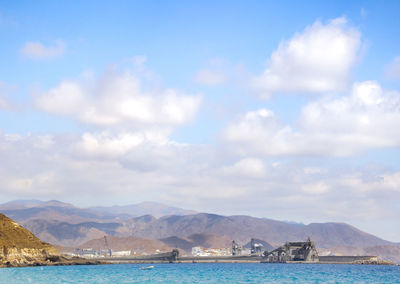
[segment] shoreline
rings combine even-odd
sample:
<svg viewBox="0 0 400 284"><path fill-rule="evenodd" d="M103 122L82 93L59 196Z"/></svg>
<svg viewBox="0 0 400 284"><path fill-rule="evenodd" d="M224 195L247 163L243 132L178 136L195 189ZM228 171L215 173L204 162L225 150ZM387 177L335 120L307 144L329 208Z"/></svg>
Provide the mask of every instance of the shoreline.
<svg viewBox="0 0 400 284"><path fill-rule="evenodd" d="M400 264L395 263L390 261L382 261L366 263L336 262L293 262L277 263L265 262L253 260L207 260L191 261L187 260L169 261L132 260L120 261L122 260L108 261L100 261L88 260L84 259L80 261L61 262L53 263L35 263L23 265L0 265L0 269L3 268L15 268L32 267L55 266L71 266L94 265L104 265L127 264L222 264L226 263L249 264L281 264L283 265L288 264L292 265L299 264L310 264L325 265L329 264L342 265L363 265L396 266L400 266Z"/></svg>
<svg viewBox="0 0 400 284"><path fill-rule="evenodd" d="M74 258L70 259L66 258L59 261L54 262L48 261L34 261L30 263L6 263L0 264L0 268L16 268L23 267L56 266L70 266L77 265L75 266L86 265L95 265L112 264L110 263L105 261L97 260L93 260L81 258Z"/></svg>
<svg viewBox="0 0 400 284"><path fill-rule="evenodd" d="M180 263L194 263L192 264L201 263L252 263L275 264L322 264L320 265L329 264L342 264L365 265L391 265L396 266L400 265L389 260L365 261L344 262L334 261L322 261L316 262L298 261L276 262L268 262L261 258L247 259L242 258L238 259L232 258L207 258L201 259L203 258L185 258L179 259L172 261L168 260L132 259L122 259L120 258L116 259L106 258L105 261L112 264L157 264Z"/></svg>
<svg viewBox="0 0 400 284"><path fill-rule="evenodd" d="M52 261L50 259L19 263L17 262L8 262L0 264L0 268L26 267L45 266L61 266L84 265L96 265L119 264L166 264L170 263L177 264L182 263L186 264L190 263L194 264L199 263L255 263L271 264L275 263L280 264L323 264L367 265L387 265L398 266L400 265L389 260L367 259L368 258L353 260L351 262L349 257L341 257L328 260L310 261L297 261L271 262L260 256L216 256L212 257L208 256L204 257L185 256L172 258L166 257L164 253L161 258L160 255L153 255L138 257L110 257L92 258L70 257L63 255Z"/></svg>

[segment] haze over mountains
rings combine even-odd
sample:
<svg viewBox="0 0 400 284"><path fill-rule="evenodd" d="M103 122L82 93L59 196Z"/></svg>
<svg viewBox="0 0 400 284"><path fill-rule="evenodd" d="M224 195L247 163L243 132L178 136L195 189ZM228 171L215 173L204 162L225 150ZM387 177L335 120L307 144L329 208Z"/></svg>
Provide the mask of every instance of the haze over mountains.
<svg viewBox="0 0 400 284"><path fill-rule="evenodd" d="M15 200L0 205L0 210L7 210L18 215L18 218L25 219L27 218L32 219L39 217L37 216L44 217L40 214L55 213L68 214L71 218L73 217L78 219L79 217L87 219L110 219L120 217L120 218L145 215L149 214L157 218L166 215L187 215L196 213L196 211L183 209L169 206L155 202L145 202L124 206L108 206L110 207L101 206L97 207L81 208L76 207L71 204L62 202L55 200L46 201L34 200Z"/></svg>
<svg viewBox="0 0 400 284"><path fill-rule="evenodd" d="M317 246L326 252L336 252L331 248L335 248L343 254L343 247L348 247L350 251L359 251L365 254L374 246L373 253L379 255L381 251L388 254L390 247L398 247L398 245L361 231L354 227L343 223L331 223L293 224L286 222L247 216L226 216L204 213L197 213L192 211L149 202L125 206L79 208L67 203L56 201L44 201L31 200L27 201L15 201L0 205L0 212L17 221L44 241L57 245L72 247L78 246L95 239L101 240L105 235L123 239L129 248L136 243L142 243L149 247L154 247L161 242L164 247L177 247L187 252L194 246L215 247L229 247L231 240L235 240L244 245L252 238L265 242L267 250L276 247L287 241L294 241L305 240L309 235ZM156 241L156 243L145 243L148 239ZM113 243L117 243L117 239L113 239ZM393 260L400 261L392 256Z"/></svg>

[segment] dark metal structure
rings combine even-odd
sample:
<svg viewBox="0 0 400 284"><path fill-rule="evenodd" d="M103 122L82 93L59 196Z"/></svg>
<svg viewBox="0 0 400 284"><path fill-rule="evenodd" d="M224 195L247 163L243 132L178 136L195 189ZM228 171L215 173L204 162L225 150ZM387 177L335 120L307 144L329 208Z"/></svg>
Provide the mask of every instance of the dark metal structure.
<svg viewBox="0 0 400 284"><path fill-rule="evenodd" d="M270 252L265 252L264 257L266 262L287 262L291 261L312 262L318 262L319 260L318 253L316 249L315 244L309 238L304 242L287 242L282 246Z"/></svg>

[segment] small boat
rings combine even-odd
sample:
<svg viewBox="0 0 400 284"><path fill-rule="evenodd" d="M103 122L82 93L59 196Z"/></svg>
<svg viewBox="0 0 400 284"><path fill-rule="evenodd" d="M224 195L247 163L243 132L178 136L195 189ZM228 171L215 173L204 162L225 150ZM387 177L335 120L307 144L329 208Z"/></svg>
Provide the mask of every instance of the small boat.
<svg viewBox="0 0 400 284"><path fill-rule="evenodd" d="M149 270L154 269L154 266L148 266L146 267L142 267L139 269L144 270Z"/></svg>

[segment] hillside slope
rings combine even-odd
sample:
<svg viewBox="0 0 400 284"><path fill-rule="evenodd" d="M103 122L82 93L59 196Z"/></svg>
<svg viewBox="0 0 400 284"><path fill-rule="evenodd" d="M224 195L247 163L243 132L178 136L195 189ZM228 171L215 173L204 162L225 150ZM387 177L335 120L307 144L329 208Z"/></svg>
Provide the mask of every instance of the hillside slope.
<svg viewBox="0 0 400 284"><path fill-rule="evenodd" d="M132 236L147 239L163 239L171 237L184 238L196 234L211 234L230 240L235 240L244 245L252 238L262 240L276 247L287 241L294 241L305 240L309 235L315 242L317 247L324 248L339 246L366 247L384 245L395 245L395 244L361 231L349 225L341 223L315 223L307 225L291 224L273 220L243 216L227 216L201 213L196 215L178 216L169 216L158 218L148 215L132 218L128 220L117 220L113 222L85 222L73 224L67 222L51 221L39 219L25 221L24 226L43 239L57 245L70 246L75 246L91 239L100 238L105 235L125 237Z"/></svg>
<svg viewBox="0 0 400 284"><path fill-rule="evenodd" d="M59 261L60 256L57 250L52 246L43 242L29 231L18 224L11 219L0 213L0 266L22 266L40 264L50 262Z"/></svg>
<svg viewBox="0 0 400 284"><path fill-rule="evenodd" d="M159 240L173 248L178 248L184 250L187 254L191 254L192 248L198 246L206 248L230 248L232 243L231 239L212 234L201 234L194 234L184 238L180 238L175 236L168 237Z"/></svg>
<svg viewBox="0 0 400 284"><path fill-rule="evenodd" d="M315 241L317 246L324 248L343 245L365 247L365 246L388 245L392 243L361 231L349 225L341 223L317 223L306 225L295 225L273 220L244 216L224 216L212 214L201 213L201 214L182 216L170 216L159 218L149 218L146 223L142 219L134 218L127 223L133 235L141 237L156 239L166 238L171 236L184 237L194 234L202 233L213 234L225 237L243 244L248 242L250 238L256 238L267 242L276 247L287 241L293 241L304 240L309 236Z"/></svg>

